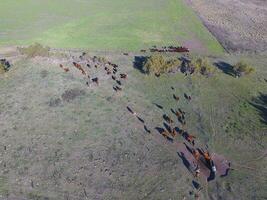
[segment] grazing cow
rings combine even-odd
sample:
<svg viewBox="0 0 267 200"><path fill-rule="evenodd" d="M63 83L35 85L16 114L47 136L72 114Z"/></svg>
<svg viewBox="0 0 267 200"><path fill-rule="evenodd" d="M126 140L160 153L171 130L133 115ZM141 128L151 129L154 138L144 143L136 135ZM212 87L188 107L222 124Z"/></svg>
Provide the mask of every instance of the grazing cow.
<svg viewBox="0 0 267 200"><path fill-rule="evenodd" d="M128 56L130 54L126 53L123 53L123 55Z"/></svg>
<svg viewBox="0 0 267 200"><path fill-rule="evenodd" d="M151 131L146 127L148 126L144 125L144 129L147 133L151 133Z"/></svg>
<svg viewBox="0 0 267 200"><path fill-rule="evenodd" d="M99 80L96 76L96 78L93 78L92 81L93 82L97 84L98 86L99 84Z"/></svg>
<svg viewBox="0 0 267 200"><path fill-rule="evenodd" d="M173 136L171 137L175 137L177 134L176 130L174 129L176 128L172 129L173 130L169 133Z"/></svg>
<svg viewBox="0 0 267 200"><path fill-rule="evenodd" d="M60 67L63 68L63 66L64 65L60 64Z"/></svg>
<svg viewBox="0 0 267 200"><path fill-rule="evenodd" d="M126 79L127 78L127 74L120 74L120 76L122 79Z"/></svg>
<svg viewBox="0 0 267 200"><path fill-rule="evenodd" d="M173 98L177 101L179 101L179 97L174 94L173 93Z"/></svg>
<svg viewBox="0 0 267 200"><path fill-rule="evenodd" d="M200 154L198 150L199 149L194 149L192 155L193 153L194 158L198 161L200 158Z"/></svg>
<svg viewBox="0 0 267 200"><path fill-rule="evenodd" d="M116 80L116 78L113 74L112 76L112 79L115 80Z"/></svg>
<svg viewBox="0 0 267 200"><path fill-rule="evenodd" d="M121 88L117 86L116 85L116 89L119 91L123 90L121 89L123 88Z"/></svg>
<svg viewBox="0 0 267 200"><path fill-rule="evenodd" d="M147 51L143 49L142 48L141 52L144 53Z"/></svg>
<svg viewBox="0 0 267 200"><path fill-rule="evenodd" d="M164 131L160 134L167 139L172 140L173 140L173 139L169 132L168 131Z"/></svg>
<svg viewBox="0 0 267 200"><path fill-rule="evenodd" d="M65 72L69 72L69 68L63 68Z"/></svg>
<svg viewBox="0 0 267 200"><path fill-rule="evenodd" d="M117 84L121 86L121 84L122 86L121 81L117 80L117 82L116 80Z"/></svg>
<svg viewBox="0 0 267 200"><path fill-rule="evenodd" d="M90 64L87 64L87 67L91 68Z"/></svg>
<svg viewBox="0 0 267 200"><path fill-rule="evenodd" d="M163 116L164 120L170 124L173 124L174 123L172 119L168 116L165 114Z"/></svg>
<svg viewBox="0 0 267 200"><path fill-rule="evenodd" d="M194 140L196 137L192 135L188 134L187 133L186 140L194 146L195 144Z"/></svg>
<svg viewBox="0 0 267 200"><path fill-rule="evenodd" d="M186 100L191 101L192 97L191 99L191 96L190 96L185 93L184 94L185 99L188 99Z"/></svg>
<svg viewBox="0 0 267 200"><path fill-rule="evenodd" d="M93 67L98 68L98 66L96 65Z"/></svg>
<svg viewBox="0 0 267 200"><path fill-rule="evenodd" d="M107 73L107 75L110 75L111 73L112 72L108 70Z"/></svg>
<svg viewBox="0 0 267 200"><path fill-rule="evenodd" d="M117 88L114 86L113 85L113 90L117 92L118 92Z"/></svg>
<svg viewBox="0 0 267 200"><path fill-rule="evenodd" d="M83 75L86 75L86 73L83 69L81 65L75 62L73 62L73 65L82 72Z"/></svg>
<svg viewBox="0 0 267 200"><path fill-rule="evenodd" d="M118 69L117 71L117 68L113 68L113 72L114 70L117 74Z"/></svg>

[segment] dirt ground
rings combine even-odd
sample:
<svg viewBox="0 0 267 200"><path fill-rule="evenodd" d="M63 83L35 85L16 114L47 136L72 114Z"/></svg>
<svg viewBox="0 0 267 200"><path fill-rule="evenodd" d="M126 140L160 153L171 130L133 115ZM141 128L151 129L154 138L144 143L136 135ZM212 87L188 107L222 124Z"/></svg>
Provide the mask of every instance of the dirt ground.
<svg viewBox="0 0 267 200"><path fill-rule="evenodd" d="M205 25L210 31L227 50L231 52L243 52L245 51L261 53L266 53L267 49L267 4L266 0L197 0L186 0L193 8L198 14L202 20Z"/></svg>

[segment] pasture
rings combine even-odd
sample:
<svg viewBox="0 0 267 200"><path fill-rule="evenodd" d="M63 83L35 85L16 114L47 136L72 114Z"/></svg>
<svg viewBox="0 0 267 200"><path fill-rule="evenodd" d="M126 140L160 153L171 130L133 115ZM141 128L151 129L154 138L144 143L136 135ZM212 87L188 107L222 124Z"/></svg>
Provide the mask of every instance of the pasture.
<svg viewBox="0 0 267 200"><path fill-rule="evenodd" d="M103 56L114 63L118 64L120 72L127 73L128 77L122 84L122 91L117 93L111 89L114 81L106 75L103 68L90 69L90 76L99 78L99 87L93 84L89 87L85 84L86 78L76 69L72 67L68 57L38 58L28 59L20 58L12 68L0 81L1 94L0 99L0 144L3 149L1 153L0 195L4 198L14 199L20 197L31 199L168 199L194 199L195 192L193 181L199 182L203 187L201 199L249 199L253 198L260 199L267 195L264 187L266 160L261 158L256 162L250 162L265 153L266 141L266 116L260 100L267 97L260 97L267 92L265 64L265 58L258 56L249 59L255 66L257 73L238 79L219 70L214 77L208 78L199 75L185 76L180 73L163 75L159 77L145 75L133 66L135 58L143 55L133 54L126 56L115 53L91 53L91 55ZM204 148L207 144L210 150L226 157L235 169L226 177L218 177L208 184L202 179L195 179L178 156L179 150L169 141L160 135L156 128L164 127L162 116L166 114L174 119L171 109L179 109L185 110L187 123L186 129L197 137L196 145ZM213 61L234 63L241 58L234 55L213 59ZM140 121L127 110L127 106L134 110L144 122ZM71 69L66 73L58 65L63 62ZM185 92L192 97L191 103L182 97ZM174 139L181 145L186 141L180 136ZM173 93L180 97L179 103L173 99ZM144 123L150 131L149 134L144 128ZM79 53L71 53L78 58Z"/></svg>
<svg viewBox="0 0 267 200"><path fill-rule="evenodd" d="M36 41L52 47L65 48L81 48L95 50L107 50L120 51L124 50L133 51L138 51L142 48L147 48L153 45L175 45L173 46L185 45L194 51L217 54L223 52L223 49L217 41L212 35L203 25L194 12L181 0L148 0L144 1L138 0L130 0L126 1L116 0L49 0L45 1L41 0L3 0L0 4L0 45L29 45Z"/></svg>

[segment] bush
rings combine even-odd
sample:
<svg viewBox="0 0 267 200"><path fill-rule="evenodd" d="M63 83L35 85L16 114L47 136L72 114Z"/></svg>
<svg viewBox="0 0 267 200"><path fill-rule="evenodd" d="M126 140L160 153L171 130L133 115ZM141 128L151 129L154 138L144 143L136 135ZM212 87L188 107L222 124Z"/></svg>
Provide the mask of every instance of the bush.
<svg viewBox="0 0 267 200"><path fill-rule="evenodd" d="M169 72L176 67L180 67L181 63L182 62L178 59L167 59L163 57L163 56L159 54L156 54L146 59L144 66L144 70L148 73L154 72L152 73L159 74Z"/></svg>
<svg viewBox="0 0 267 200"><path fill-rule="evenodd" d="M25 55L29 58L32 58L38 56L46 57L50 55L49 54L50 48L49 47L45 47L38 43L33 44L35 45L31 45L28 47L22 48L18 47L19 52L24 55Z"/></svg>
<svg viewBox="0 0 267 200"><path fill-rule="evenodd" d="M195 72L199 73L206 76L209 76L215 73L215 67L213 67L208 58L194 58L191 62L192 67L193 67Z"/></svg>
<svg viewBox="0 0 267 200"><path fill-rule="evenodd" d="M243 61L240 61L234 65L233 68L234 71L237 76L247 75L255 71L255 69L247 63Z"/></svg>
<svg viewBox="0 0 267 200"><path fill-rule="evenodd" d="M0 65L0 74L4 74L2 73L6 72L5 67L1 62Z"/></svg>

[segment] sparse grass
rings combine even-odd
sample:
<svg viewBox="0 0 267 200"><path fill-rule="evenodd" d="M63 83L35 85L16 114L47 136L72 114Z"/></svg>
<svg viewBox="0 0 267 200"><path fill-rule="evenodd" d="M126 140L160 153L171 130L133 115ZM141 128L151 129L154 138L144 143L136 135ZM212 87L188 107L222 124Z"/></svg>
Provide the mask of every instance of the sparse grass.
<svg viewBox="0 0 267 200"><path fill-rule="evenodd" d="M255 70L252 66L244 61L240 61L236 63L233 67L233 69L237 76L241 76L250 74L254 72Z"/></svg>
<svg viewBox="0 0 267 200"><path fill-rule="evenodd" d="M51 199L87 199L83 196L85 188L89 199L94 199L114 196L115 199L141 199L153 190L148 199L176 199L178 194L190 199L189 193L193 178L178 157L175 149L169 148L171 144L163 140L157 140L156 126L163 127L162 115L167 114L175 119L170 109L180 108L186 112L186 129L197 136L196 148L208 144L210 151L225 156L231 163L240 162L245 163L248 159L253 158L263 151L266 144L266 138L262 135L266 129L266 125L261 123L261 117L255 108L246 102L260 92L266 94L267 90L266 82L260 81L266 77L265 62L258 59L252 60L257 70L261 72L242 79L236 79L226 74L221 73L208 79L198 76L184 76L181 72L171 76L163 75L158 78L140 73L132 67L132 57L112 54L102 55L120 66L118 69L128 73L129 77L123 84L123 90L119 95L110 90L111 80L102 78L99 87L88 88L83 79L70 73L66 75L59 69L48 63L38 63L32 64L27 58L24 62L15 63L15 69L12 78L0 79L0 87L1 93L6 95L0 95L0 108L3 119L0 129L1 140L0 145L9 144L3 160L7 160L10 168L6 185L3 189L8 189L10 196L38 199L43 194L51 194ZM255 193L264 194L263 180L259 182L259 177L264 177L263 160L256 163L247 164L257 167L257 174L253 171L247 171L235 177L239 170L230 171L229 176L222 178L217 176L216 181L209 183L208 191L210 195L206 196L201 192L203 199L217 198L218 188L223 180L234 186L231 192L220 189L220 198L227 199L252 199ZM49 106L50 98L60 98L68 90L76 87L86 91L82 98L76 98L70 101L62 101L60 106ZM141 117L145 120L145 124L151 131L151 135L144 132L143 125L136 118L127 112L126 106L130 106ZM45 77L45 81L39 74L44 70L49 70L49 75ZM188 102L183 96L184 92L192 96L192 101ZM29 187L32 179L39 185L34 188ZM180 97L179 103L173 99L173 93ZM231 59L225 59L233 64L239 57ZM153 103L160 104L163 108L159 110ZM176 140L183 142L183 138L179 136ZM95 191L105 192L95 196ZM104 72L99 68L99 75ZM26 105L29 109L21 109ZM68 188L68 192L60 188ZM25 123L25 118L30 123ZM138 193L138 188L143 188ZM161 186L165 188L160 191Z"/></svg>
<svg viewBox="0 0 267 200"><path fill-rule="evenodd" d="M155 54L147 58L147 59L144 64L144 71L148 73L152 73L159 74L168 72L175 68L179 68L181 64L181 62L179 59L175 58L168 59L160 54Z"/></svg>
<svg viewBox="0 0 267 200"><path fill-rule="evenodd" d="M45 47L38 43L36 43L27 47L18 47L18 51L22 54L27 56L28 58L32 58L38 56L45 57L49 56L50 47L49 49L49 47Z"/></svg>

